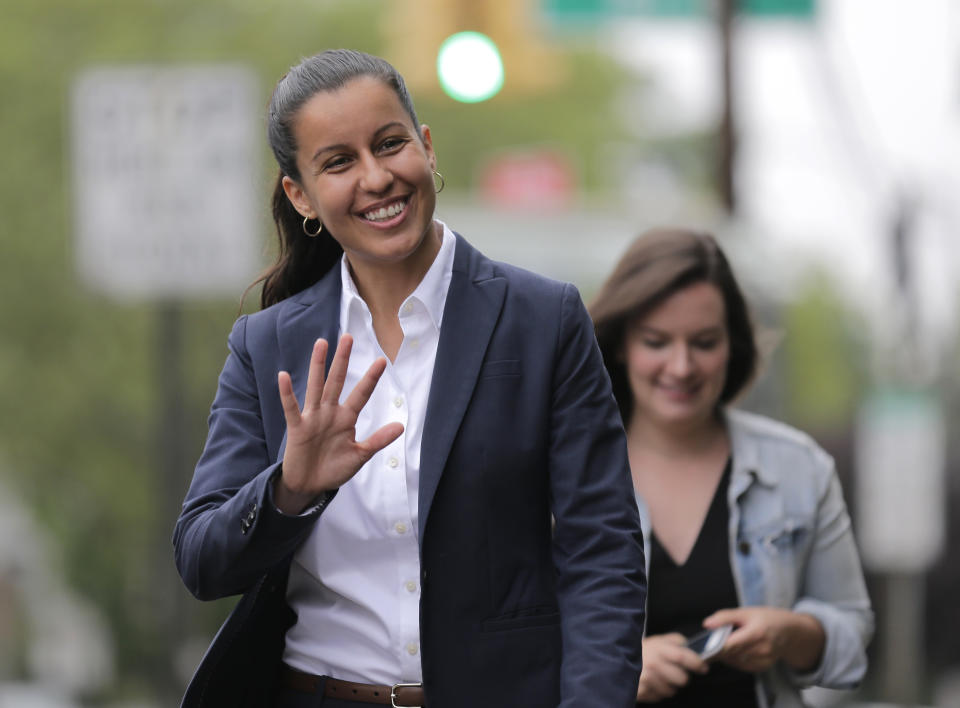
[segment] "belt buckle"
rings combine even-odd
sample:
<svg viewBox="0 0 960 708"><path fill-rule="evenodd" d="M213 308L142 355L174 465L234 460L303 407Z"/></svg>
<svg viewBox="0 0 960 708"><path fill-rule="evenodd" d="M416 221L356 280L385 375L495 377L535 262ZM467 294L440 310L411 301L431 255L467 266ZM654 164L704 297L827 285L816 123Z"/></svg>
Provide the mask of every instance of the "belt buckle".
<svg viewBox="0 0 960 708"><path fill-rule="evenodd" d="M413 688L422 687L422 683L396 683L391 688L390 700L391 699L390 705L394 708L423 708L420 706L413 706L407 707L399 706L396 702L397 696L396 692L398 688Z"/></svg>

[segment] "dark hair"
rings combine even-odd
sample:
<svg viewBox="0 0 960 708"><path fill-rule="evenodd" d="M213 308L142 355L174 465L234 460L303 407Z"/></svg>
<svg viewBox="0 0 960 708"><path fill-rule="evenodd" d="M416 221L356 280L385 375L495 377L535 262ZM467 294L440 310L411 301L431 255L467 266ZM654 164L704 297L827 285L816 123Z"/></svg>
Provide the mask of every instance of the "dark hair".
<svg viewBox="0 0 960 708"><path fill-rule="evenodd" d="M622 354L627 324L644 316L676 292L696 283L707 282L716 286L722 295L725 305L727 330L730 342L730 353L724 386L719 399L720 404L727 404L743 391L756 373L759 357L748 307L726 257L712 235L680 228L660 228L647 231L634 241L620 260L589 307L602 354L625 425L631 420L634 403Z"/></svg>
<svg viewBox="0 0 960 708"><path fill-rule="evenodd" d="M337 90L353 79L369 76L381 80L394 91L411 120L415 131L420 135L420 128L412 101L403 79L393 66L381 58L354 50L338 49L325 51L303 60L291 69L278 81L270 100L267 121L268 141L280 168L272 196L272 214L280 244L277 259L250 287L262 282L261 307L265 308L314 284L334 266L342 253L340 245L326 232L315 238L308 238L303 231L303 219L286 196L282 183L284 175L300 183L301 177L296 161L297 146L294 134L294 122L301 107L317 93Z"/></svg>

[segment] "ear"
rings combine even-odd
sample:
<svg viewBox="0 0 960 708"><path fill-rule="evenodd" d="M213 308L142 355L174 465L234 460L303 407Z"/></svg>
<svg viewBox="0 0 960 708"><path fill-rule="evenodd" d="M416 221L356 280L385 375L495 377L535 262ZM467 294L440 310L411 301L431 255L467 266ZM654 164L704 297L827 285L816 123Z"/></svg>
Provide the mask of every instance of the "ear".
<svg viewBox="0 0 960 708"><path fill-rule="evenodd" d="M298 213L302 216L313 219L318 217L302 187L294 180L288 176L284 175L282 179L282 185L287 197Z"/></svg>
<svg viewBox="0 0 960 708"><path fill-rule="evenodd" d="M424 146L428 159L431 170L436 170L437 161L432 142L432 138L429 126L425 124L421 124L420 129Z"/></svg>

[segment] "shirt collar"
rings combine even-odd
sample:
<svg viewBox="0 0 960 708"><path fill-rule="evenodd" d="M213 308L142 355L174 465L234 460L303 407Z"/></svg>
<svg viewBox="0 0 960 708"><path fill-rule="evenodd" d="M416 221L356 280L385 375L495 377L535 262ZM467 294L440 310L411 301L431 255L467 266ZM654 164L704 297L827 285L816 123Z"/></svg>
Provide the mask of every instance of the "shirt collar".
<svg viewBox="0 0 960 708"><path fill-rule="evenodd" d="M433 262L421 281L405 302L415 299L422 303L437 328L441 325L447 294L451 280L456 242L454 234L444 222L436 220L442 227L442 240L440 248ZM345 256L341 256L340 266L341 270L342 292L340 313L342 322L347 322L349 314L354 303L362 304L362 311L369 311L361 297L351 275Z"/></svg>
<svg viewBox="0 0 960 708"><path fill-rule="evenodd" d="M733 464L731 490L742 493L755 479L767 487L775 487L778 482L778 477L761 464L758 445L756 439L745 426L740 413L736 409L724 408L723 412L726 425L731 441Z"/></svg>
<svg viewBox="0 0 960 708"><path fill-rule="evenodd" d="M442 241L441 246L433 262L421 282L408 299L415 298L423 304L430 316L435 326L439 329L442 321L447 294L451 280L456 242L455 236L445 223L439 222L442 227Z"/></svg>

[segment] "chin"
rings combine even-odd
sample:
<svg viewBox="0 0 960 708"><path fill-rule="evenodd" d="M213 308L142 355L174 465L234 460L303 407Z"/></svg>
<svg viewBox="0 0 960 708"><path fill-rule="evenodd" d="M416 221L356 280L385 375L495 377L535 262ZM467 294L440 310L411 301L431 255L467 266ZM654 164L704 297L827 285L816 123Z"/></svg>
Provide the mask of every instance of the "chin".
<svg viewBox="0 0 960 708"><path fill-rule="evenodd" d="M681 406L675 405L661 408L658 412L662 421L666 423L685 426L702 421L710 417L712 412L712 408L708 409L698 403L698 404L685 405Z"/></svg>

